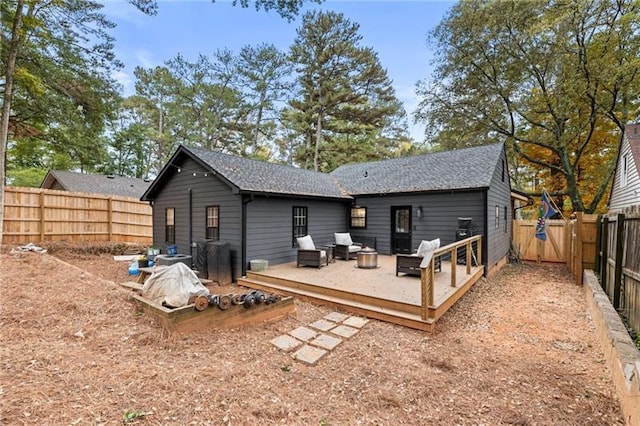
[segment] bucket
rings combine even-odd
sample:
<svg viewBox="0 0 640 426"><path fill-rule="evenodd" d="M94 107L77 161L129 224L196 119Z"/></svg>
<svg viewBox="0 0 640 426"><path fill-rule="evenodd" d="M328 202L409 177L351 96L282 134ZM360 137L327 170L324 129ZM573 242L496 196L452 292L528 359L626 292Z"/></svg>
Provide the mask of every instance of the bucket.
<svg viewBox="0 0 640 426"><path fill-rule="evenodd" d="M175 245L171 245L167 246L167 252L168 256L175 256L177 253L177 246Z"/></svg>
<svg viewBox="0 0 640 426"><path fill-rule="evenodd" d="M257 272L261 272L266 270L268 266L268 260L258 259L256 260L251 260L250 263L250 269L253 271Z"/></svg>

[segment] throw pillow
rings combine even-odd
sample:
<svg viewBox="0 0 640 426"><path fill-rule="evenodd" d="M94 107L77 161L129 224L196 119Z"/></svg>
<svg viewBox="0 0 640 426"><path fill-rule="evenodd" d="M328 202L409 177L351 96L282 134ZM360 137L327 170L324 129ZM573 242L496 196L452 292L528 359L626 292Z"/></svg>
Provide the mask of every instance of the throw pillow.
<svg viewBox="0 0 640 426"><path fill-rule="evenodd" d="M334 233L336 245L344 245L349 246L353 245L353 242L351 238L350 233Z"/></svg>
<svg viewBox="0 0 640 426"><path fill-rule="evenodd" d="M315 250L315 246L312 239L310 235L305 236L296 238L300 249L305 250Z"/></svg>

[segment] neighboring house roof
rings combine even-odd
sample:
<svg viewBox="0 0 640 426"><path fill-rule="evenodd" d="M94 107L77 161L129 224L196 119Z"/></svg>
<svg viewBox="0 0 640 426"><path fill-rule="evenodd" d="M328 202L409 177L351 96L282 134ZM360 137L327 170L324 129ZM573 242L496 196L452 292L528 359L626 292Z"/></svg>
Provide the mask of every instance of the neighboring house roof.
<svg viewBox="0 0 640 426"><path fill-rule="evenodd" d="M488 145L464 149L364 163L345 165L338 168L331 173L340 183L343 188L351 195L368 194L419 192L432 191L488 188L499 161L503 148L503 144Z"/></svg>
<svg viewBox="0 0 640 426"><path fill-rule="evenodd" d="M55 170L49 170L42 183L39 188L54 189L76 192L85 192L118 196L139 198L146 191L151 182L141 179L118 176L93 174Z"/></svg>
<svg viewBox="0 0 640 426"><path fill-rule="evenodd" d="M485 146L438 153L341 166L330 174L310 171L288 166L248 159L203 149L180 146L155 181L142 196L142 200L152 200L166 178L173 162L179 157L185 155L189 156L240 192L322 197L327 198L350 199L352 195L367 194L398 193L488 188L499 161L503 148L503 143Z"/></svg>

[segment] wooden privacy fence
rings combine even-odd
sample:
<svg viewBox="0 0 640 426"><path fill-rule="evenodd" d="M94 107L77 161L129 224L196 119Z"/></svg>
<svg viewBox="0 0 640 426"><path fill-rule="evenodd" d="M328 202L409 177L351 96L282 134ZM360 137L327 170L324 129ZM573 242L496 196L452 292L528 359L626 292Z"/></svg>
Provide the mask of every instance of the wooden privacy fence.
<svg viewBox="0 0 640 426"><path fill-rule="evenodd" d="M627 321L634 330L640 331L640 211L627 211L629 212L599 217L598 232L599 247L594 270L599 277L602 288L606 292L614 307Z"/></svg>
<svg viewBox="0 0 640 426"><path fill-rule="evenodd" d="M3 244L14 244L39 243L47 241L88 242L125 242L145 244L152 244L152 210L150 205L134 198L85 193L80 193L55 190L6 186L4 202Z"/></svg>
<svg viewBox="0 0 640 426"><path fill-rule="evenodd" d="M576 219L568 220L548 220L546 230L547 240L543 241L535 238L536 220L517 220L513 222L513 245L521 260L528 261L564 263L568 266L575 278L577 284L582 284L582 270L591 269L595 266L597 226L597 216L577 213Z"/></svg>

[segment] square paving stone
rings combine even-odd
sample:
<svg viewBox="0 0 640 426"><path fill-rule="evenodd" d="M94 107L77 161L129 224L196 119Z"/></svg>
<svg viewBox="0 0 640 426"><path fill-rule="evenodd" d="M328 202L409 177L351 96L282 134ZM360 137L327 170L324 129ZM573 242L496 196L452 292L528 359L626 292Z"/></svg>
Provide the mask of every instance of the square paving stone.
<svg viewBox="0 0 640 426"><path fill-rule="evenodd" d="M327 331L336 326L337 325L333 322L322 319L320 319L310 324L310 326L316 329L323 331Z"/></svg>
<svg viewBox="0 0 640 426"><path fill-rule="evenodd" d="M359 331L359 329L351 327L344 325L340 325L330 330L330 332L337 335L345 338L349 338L355 334Z"/></svg>
<svg viewBox="0 0 640 426"><path fill-rule="evenodd" d="M271 340L271 343L281 350L288 352L294 349L302 344L302 342L290 336L286 335L281 335Z"/></svg>
<svg viewBox="0 0 640 426"><path fill-rule="evenodd" d="M354 316L350 316L350 317L346 319L343 323L345 325L357 328L361 328L369 322L369 320L365 318Z"/></svg>
<svg viewBox="0 0 640 426"><path fill-rule="evenodd" d="M323 349L307 345L305 345L292 354L293 358L309 365L315 365L322 357L328 353L328 351Z"/></svg>
<svg viewBox="0 0 640 426"><path fill-rule="evenodd" d="M301 326L289 332L288 334L304 342L306 342L312 339L317 336L317 332L313 330L303 326Z"/></svg>
<svg viewBox="0 0 640 426"><path fill-rule="evenodd" d="M345 315L338 312L332 312L324 317L324 319L338 323L344 321L347 317L348 319L348 315Z"/></svg>
<svg viewBox="0 0 640 426"><path fill-rule="evenodd" d="M343 340L337 337L336 337L321 333L318 337L309 342L311 344L327 350L331 350L340 344Z"/></svg>

